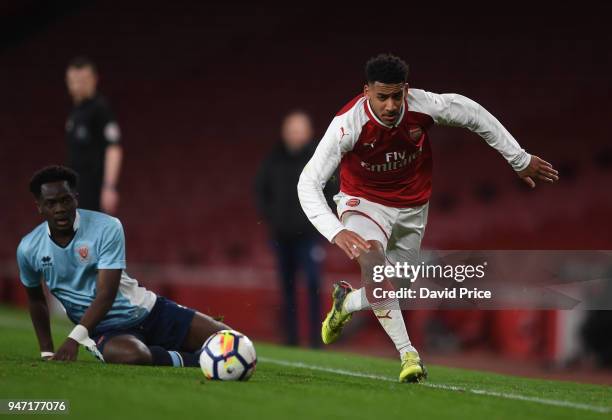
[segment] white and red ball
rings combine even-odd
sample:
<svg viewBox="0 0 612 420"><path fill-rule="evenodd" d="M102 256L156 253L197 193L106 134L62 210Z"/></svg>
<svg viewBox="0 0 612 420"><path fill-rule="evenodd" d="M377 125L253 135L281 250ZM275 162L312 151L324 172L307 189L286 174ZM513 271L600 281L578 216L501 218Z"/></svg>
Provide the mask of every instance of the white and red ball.
<svg viewBox="0 0 612 420"><path fill-rule="evenodd" d="M251 340L243 334L233 330L221 330L209 337L205 342L203 346L199 361L202 370L206 378L213 380L239 380L246 381L251 377L255 370L257 359L255 349Z"/></svg>

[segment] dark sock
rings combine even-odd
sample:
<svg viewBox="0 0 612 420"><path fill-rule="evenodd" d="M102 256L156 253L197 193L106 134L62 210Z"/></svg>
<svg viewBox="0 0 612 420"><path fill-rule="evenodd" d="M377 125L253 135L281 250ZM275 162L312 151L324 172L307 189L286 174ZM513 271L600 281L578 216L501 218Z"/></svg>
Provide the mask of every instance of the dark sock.
<svg viewBox="0 0 612 420"><path fill-rule="evenodd" d="M160 346L149 346L149 349L152 355L152 364L159 366L189 367L199 367L199 357L202 350L192 353L175 351L171 350L167 350Z"/></svg>
<svg viewBox="0 0 612 420"><path fill-rule="evenodd" d="M149 349L152 355L152 364L159 366L173 366L173 362L172 358L167 350L162 347L158 346L149 346Z"/></svg>
<svg viewBox="0 0 612 420"><path fill-rule="evenodd" d="M198 350L198 351L192 353L184 352L178 352L181 356L185 367L200 367L199 358L202 350Z"/></svg>

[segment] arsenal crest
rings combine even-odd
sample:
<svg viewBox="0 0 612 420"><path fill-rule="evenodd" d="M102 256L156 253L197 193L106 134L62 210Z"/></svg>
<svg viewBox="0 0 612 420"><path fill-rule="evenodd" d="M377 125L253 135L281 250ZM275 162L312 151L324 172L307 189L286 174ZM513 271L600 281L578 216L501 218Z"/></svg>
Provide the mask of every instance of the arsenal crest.
<svg viewBox="0 0 612 420"><path fill-rule="evenodd" d="M423 134L423 130L421 128L417 127L413 128L410 128L409 130L409 134L412 140L416 142L420 139Z"/></svg>
<svg viewBox="0 0 612 420"><path fill-rule="evenodd" d="M360 200L356 198L351 198L353 199L349 199L346 203L347 206L351 207L355 207L359 205L360 201Z"/></svg>

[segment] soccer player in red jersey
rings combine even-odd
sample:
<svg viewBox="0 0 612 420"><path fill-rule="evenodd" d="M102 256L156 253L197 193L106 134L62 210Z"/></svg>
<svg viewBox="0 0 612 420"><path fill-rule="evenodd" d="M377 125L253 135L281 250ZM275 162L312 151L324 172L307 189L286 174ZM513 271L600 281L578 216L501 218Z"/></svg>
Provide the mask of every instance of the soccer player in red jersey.
<svg viewBox="0 0 612 420"><path fill-rule="evenodd" d="M322 339L326 345L336 340L354 311L371 308L400 353L401 363L400 382L420 382L428 374L416 349L411 344L397 299L374 299L372 292L375 267L398 263L414 262L418 255L427 220L428 204L431 193L432 159L428 130L435 124L466 128L478 134L504 157L520 178L533 188L536 180L552 183L558 180L558 173L551 164L525 151L497 119L476 102L459 94L437 94L409 87L407 83L408 67L404 61L394 55L382 54L369 60L365 67L366 81L362 94L350 101L334 118L311 159L302 172L298 185L298 193L303 210L320 233L360 264L363 287L355 290L346 282L334 284L333 305L322 325ZM338 216L334 215L325 200L322 188L338 166L340 166L341 191L335 198ZM392 287L386 279L385 288Z"/></svg>

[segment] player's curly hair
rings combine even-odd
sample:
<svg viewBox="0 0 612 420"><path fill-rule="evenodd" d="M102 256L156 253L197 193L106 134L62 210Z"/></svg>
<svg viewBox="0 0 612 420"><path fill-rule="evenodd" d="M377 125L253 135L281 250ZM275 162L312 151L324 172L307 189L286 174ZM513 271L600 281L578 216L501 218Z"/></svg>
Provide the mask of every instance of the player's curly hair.
<svg viewBox="0 0 612 420"><path fill-rule="evenodd" d="M78 184L79 176L74 170L60 165L52 165L43 168L36 172L32 177L29 184L29 190L36 198L40 198L41 192L41 186L46 183L62 181L67 181L72 191L75 191Z"/></svg>
<svg viewBox="0 0 612 420"><path fill-rule="evenodd" d="M379 82L387 84L403 83L407 81L409 70L408 64L406 63L400 58L391 54L380 54L369 59L366 64L365 71L366 82L369 83Z"/></svg>

